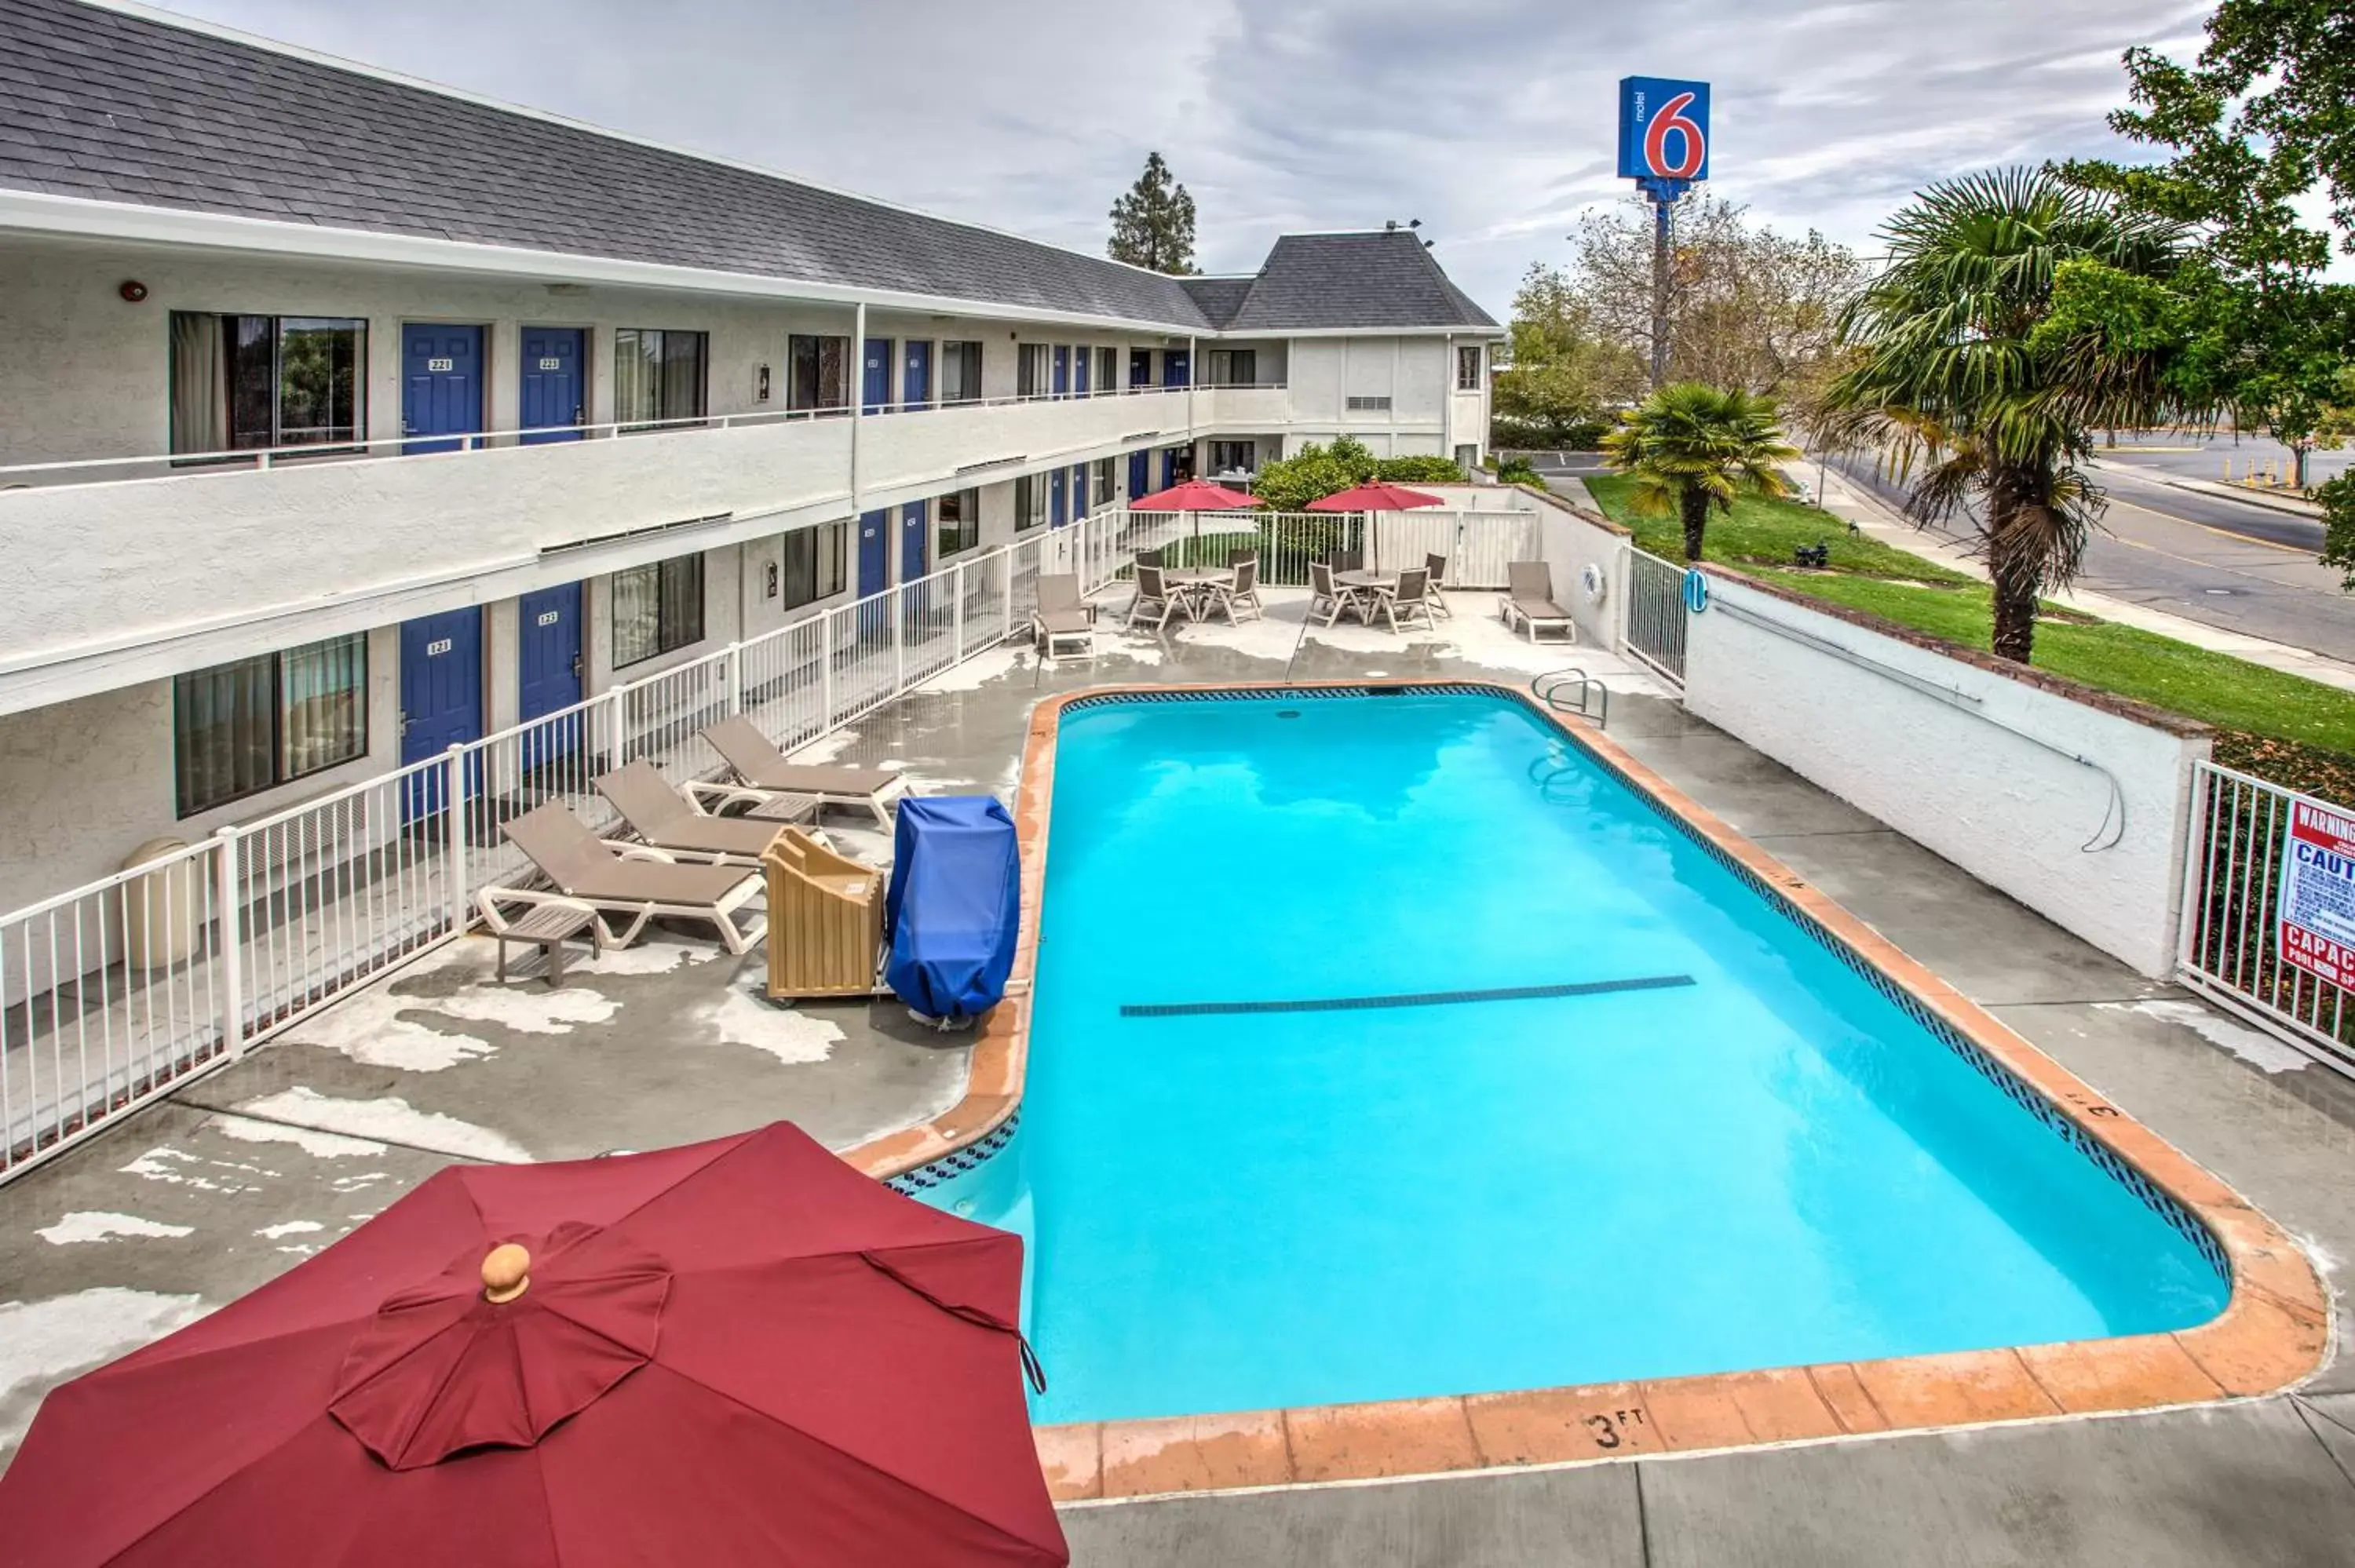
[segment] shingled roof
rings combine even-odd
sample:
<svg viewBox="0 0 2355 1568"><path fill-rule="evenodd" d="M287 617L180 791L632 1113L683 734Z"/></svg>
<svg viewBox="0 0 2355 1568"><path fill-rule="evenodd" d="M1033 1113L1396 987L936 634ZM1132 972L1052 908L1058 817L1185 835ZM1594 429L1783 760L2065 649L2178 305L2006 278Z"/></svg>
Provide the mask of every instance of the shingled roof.
<svg viewBox="0 0 2355 1568"><path fill-rule="evenodd" d="M1290 236L1280 238L1241 303L1222 327L1234 332L1360 328L1453 326L1493 329L1498 324L1448 279L1418 237L1409 229Z"/></svg>
<svg viewBox="0 0 2355 1568"><path fill-rule="evenodd" d="M1123 320L1182 332L1496 324L1453 285L1409 232L1284 237L1255 278L1178 280L968 224L954 222L255 43L70 0L0 0L0 187L115 202L916 294Z"/></svg>

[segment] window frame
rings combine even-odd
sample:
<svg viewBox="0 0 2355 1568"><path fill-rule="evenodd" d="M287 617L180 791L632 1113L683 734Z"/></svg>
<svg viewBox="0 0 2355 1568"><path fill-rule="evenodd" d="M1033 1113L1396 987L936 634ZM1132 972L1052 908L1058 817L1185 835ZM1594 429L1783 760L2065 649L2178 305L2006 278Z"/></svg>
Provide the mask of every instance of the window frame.
<svg viewBox="0 0 2355 1568"><path fill-rule="evenodd" d="M984 345L979 340L944 340L940 344L935 369L935 402L939 407L983 401ZM957 366L957 379L965 388L954 397L947 392L949 366Z"/></svg>
<svg viewBox="0 0 2355 1568"><path fill-rule="evenodd" d="M954 556L980 547L980 492L975 487L939 495L934 509L934 546L933 564L936 567Z"/></svg>
<svg viewBox="0 0 2355 1568"><path fill-rule="evenodd" d="M781 609L791 611L838 596L847 584L848 522L835 522L792 530L780 536L780 579ZM805 557L797 563L794 540L807 539ZM801 591L800 584L805 580L809 588L805 594ZM796 566L806 566L806 570L797 574Z"/></svg>
<svg viewBox="0 0 2355 1568"><path fill-rule="evenodd" d="M1220 439L1210 441L1209 471L1213 476L1231 471L1238 471L1255 476L1258 469L1257 440L1249 439ZM1235 456L1238 449L1249 454L1251 461L1243 462L1223 462L1219 460L1222 452L1229 456Z"/></svg>
<svg viewBox="0 0 2355 1568"><path fill-rule="evenodd" d="M367 317L185 310L165 313L167 449L186 465L202 466L207 461L237 461L240 454L264 451L293 457L348 455L365 450L368 436L369 323ZM305 330L325 329L349 334L349 423L325 428L345 433L317 440L288 441L284 437L287 399L285 344L290 325ZM214 392L218 400L222 436L220 445L182 445L182 401L178 395L181 320L211 320L219 337L219 375ZM237 345L240 323L264 323L268 353L268 430L263 440L240 440L238 429L240 354Z"/></svg>
<svg viewBox="0 0 2355 1568"><path fill-rule="evenodd" d="M1018 534L1045 526L1048 522L1048 490L1045 474L1018 475L1014 481L1014 531Z"/></svg>
<svg viewBox="0 0 2355 1568"><path fill-rule="evenodd" d="M1485 355L1483 344L1458 344L1455 390L1459 392L1476 392L1480 390Z"/></svg>
<svg viewBox="0 0 2355 1568"><path fill-rule="evenodd" d="M846 334L795 333L787 334L785 407L789 417L847 417L850 411L852 368L851 339ZM805 344L809 346L811 401L804 401L802 362ZM829 345L833 353L834 395L830 400L827 396Z"/></svg>
<svg viewBox="0 0 2355 1568"><path fill-rule="evenodd" d="M698 428L710 418L710 361L709 332L700 330L623 327L613 329L614 426L622 432ZM690 412L677 412L669 408L673 340L694 343L697 366L693 382L695 408ZM624 377L622 368L625 355L635 359L646 379L643 389L651 391L656 406L653 413L626 411L622 405L625 387L638 389L637 376ZM651 338L657 351L650 360L635 351Z"/></svg>
<svg viewBox="0 0 2355 1568"><path fill-rule="evenodd" d="M609 576L607 603L611 636L608 652L611 668L616 671L635 666L695 645L708 636L709 609L704 552L695 551L616 570ZM623 577L654 571L655 632L652 648L623 659L621 639L623 623L618 602ZM693 605L692 635L675 636L667 614L674 599L670 577L674 567L684 571L691 565L695 591L682 601Z"/></svg>
<svg viewBox="0 0 2355 1568"><path fill-rule="evenodd" d="M184 821L368 758L372 748L371 715L370 634L359 630L180 673L172 678L173 762L176 819ZM269 773L266 779L192 803L189 795L188 714L193 683L240 667L267 662L268 670ZM356 673L350 691L355 704L350 749L297 769L288 767L288 732L285 674L287 658L337 645L350 649Z"/></svg>

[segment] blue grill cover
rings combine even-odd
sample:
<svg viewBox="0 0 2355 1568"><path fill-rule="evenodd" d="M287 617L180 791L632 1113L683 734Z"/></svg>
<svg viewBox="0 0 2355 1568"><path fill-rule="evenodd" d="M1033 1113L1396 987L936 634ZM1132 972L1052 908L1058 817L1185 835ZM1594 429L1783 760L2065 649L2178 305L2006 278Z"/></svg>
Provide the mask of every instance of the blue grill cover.
<svg viewBox="0 0 2355 1568"><path fill-rule="evenodd" d="M1007 809L994 797L903 796L896 808L895 856L887 895L885 918L889 954L884 979L894 993L921 1013L959 1022L983 1012L1001 999L1012 965L1018 930L1020 882L1016 830Z"/></svg>

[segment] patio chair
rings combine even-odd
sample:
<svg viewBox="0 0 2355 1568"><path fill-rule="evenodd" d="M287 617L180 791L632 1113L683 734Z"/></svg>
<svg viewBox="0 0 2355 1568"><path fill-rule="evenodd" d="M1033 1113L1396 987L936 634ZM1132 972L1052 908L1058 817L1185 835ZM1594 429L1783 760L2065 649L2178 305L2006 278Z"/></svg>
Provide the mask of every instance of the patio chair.
<svg viewBox="0 0 2355 1568"><path fill-rule="evenodd" d="M1203 595L1205 615L1214 611L1223 611L1231 623L1239 623L1241 610L1247 609L1254 618L1263 618L1264 610L1256 592L1259 562L1256 555L1247 555L1242 560L1232 564L1232 578L1205 585Z"/></svg>
<svg viewBox="0 0 2355 1568"><path fill-rule="evenodd" d="M1032 627L1035 648L1042 657L1056 658L1061 650L1070 650L1069 656L1092 659L1095 655L1095 607L1082 597L1077 574L1042 574L1037 580L1037 600Z"/></svg>
<svg viewBox="0 0 2355 1568"><path fill-rule="evenodd" d="M905 779L890 770L793 763L748 719L739 715L706 726L699 732L738 778L737 785L698 788L698 795L725 794L710 810L722 812L736 803L772 804L781 796L810 796L818 812L830 804L870 810L879 826L889 829L891 821L887 808L905 789Z"/></svg>
<svg viewBox="0 0 2355 1568"><path fill-rule="evenodd" d="M1501 617L1509 630L1518 625L1534 645L1541 630L1560 630L1565 642L1575 643L1575 623L1568 613L1551 600L1550 570L1543 562L1514 562L1508 565L1508 590L1499 599Z"/></svg>
<svg viewBox="0 0 2355 1568"><path fill-rule="evenodd" d="M1430 609L1427 569L1419 567L1401 570L1395 588L1379 591L1370 608L1372 612L1381 615L1393 633L1399 630L1401 615L1411 624L1419 614L1425 628L1435 628Z"/></svg>
<svg viewBox="0 0 2355 1568"><path fill-rule="evenodd" d="M1359 550L1335 550L1329 554L1328 563L1335 573L1343 573L1362 570L1364 566L1363 552Z"/></svg>
<svg viewBox="0 0 2355 1568"><path fill-rule="evenodd" d="M1165 565L1165 550L1161 548L1136 551L1135 559L1135 565L1139 567L1160 567Z"/></svg>
<svg viewBox="0 0 2355 1568"><path fill-rule="evenodd" d="M1354 614L1361 622L1367 620L1366 599L1361 591L1354 588L1337 584L1334 577L1335 567L1328 562L1310 562L1312 596L1308 614L1309 621L1329 628L1345 613Z"/></svg>
<svg viewBox="0 0 2355 1568"><path fill-rule="evenodd" d="M649 846L719 863L758 868L762 854L783 827L779 821L711 816L672 787L652 762L642 758L594 779L595 789L615 807L631 832Z"/></svg>
<svg viewBox="0 0 2355 1568"><path fill-rule="evenodd" d="M1133 630L1140 621L1158 632L1166 630L1169 619L1182 611L1189 620L1199 619L1188 596L1168 584L1160 567L1139 565L1135 574L1135 593L1128 607L1124 624Z"/></svg>
<svg viewBox="0 0 2355 1568"><path fill-rule="evenodd" d="M741 955L766 935L767 916L757 911L741 924L737 912L762 895L762 876L735 865L680 863L670 852L637 844L612 845L594 835L559 802L550 801L504 823L505 835L527 856L553 889L493 885L481 891L476 905L495 935L510 926L509 907L589 909L593 912L598 947L626 947L653 918L676 917L709 922L730 954ZM616 931L613 918L625 916L627 924Z"/></svg>
<svg viewBox="0 0 2355 1568"><path fill-rule="evenodd" d="M1443 595L1447 558L1437 554L1426 554L1425 567L1428 576L1429 597L1428 601L1432 612L1438 616L1452 619L1452 610Z"/></svg>

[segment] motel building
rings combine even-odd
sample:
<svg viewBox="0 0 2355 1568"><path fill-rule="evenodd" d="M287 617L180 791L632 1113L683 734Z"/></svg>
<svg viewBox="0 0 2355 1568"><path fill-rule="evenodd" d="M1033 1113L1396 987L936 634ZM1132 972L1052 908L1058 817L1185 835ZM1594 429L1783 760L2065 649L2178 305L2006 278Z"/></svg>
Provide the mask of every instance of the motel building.
<svg viewBox="0 0 2355 1568"><path fill-rule="evenodd" d="M110 874L160 840L192 843L343 788L1090 516L1185 477L1245 474L1306 442L1353 435L1380 454L1484 455L1497 327L1406 229L1283 236L1252 274L1178 279L652 144L143 9L59 0L0 1L0 535L17 590L0 628L0 916Z"/></svg>

